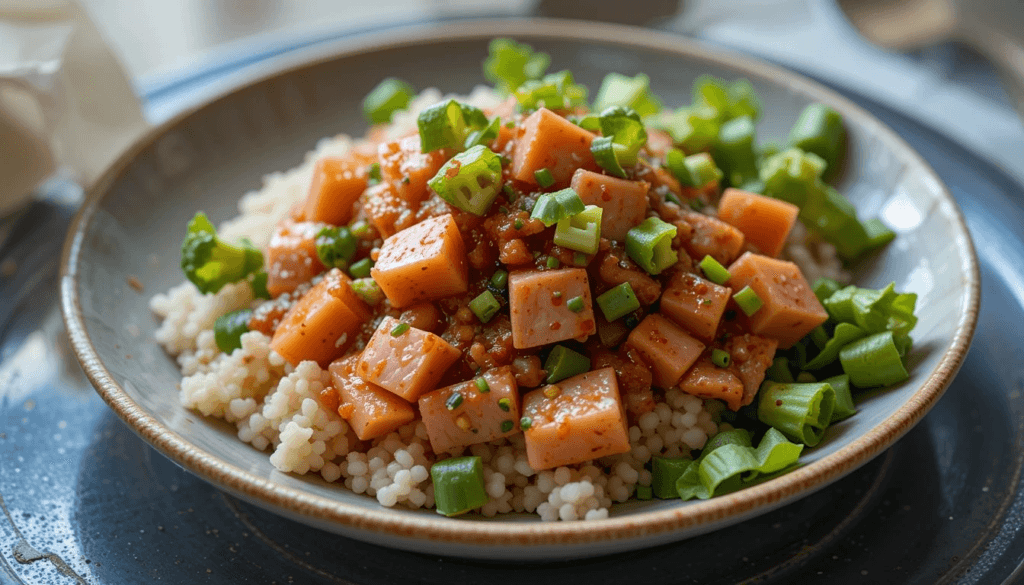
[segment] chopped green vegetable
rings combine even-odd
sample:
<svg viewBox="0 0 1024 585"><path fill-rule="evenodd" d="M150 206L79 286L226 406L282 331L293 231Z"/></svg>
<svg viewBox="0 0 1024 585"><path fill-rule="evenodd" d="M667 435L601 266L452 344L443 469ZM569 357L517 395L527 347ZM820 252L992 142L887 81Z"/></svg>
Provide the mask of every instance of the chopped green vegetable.
<svg viewBox="0 0 1024 585"><path fill-rule="evenodd" d="M673 148L668 151L665 158L665 166L684 186L703 187L710 183L719 181L723 178L724 174L716 165L710 154L701 152L690 156L685 156L681 150Z"/></svg>
<svg viewBox="0 0 1024 585"><path fill-rule="evenodd" d="M850 378L850 383L854 386L861 388L892 385L906 380L910 377L903 363L901 352L895 340L893 331L883 331L860 339L844 346L838 354L844 371Z"/></svg>
<svg viewBox="0 0 1024 585"><path fill-rule="evenodd" d="M598 250L601 234L601 225L603 210L600 206L588 205L583 211L570 217L564 218L558 221L553 240L555 244L567 248L588 254L595 254Z"/></svg>
<svg viewBox="0 0 1024 585"><path fill-rule="evenodd" d="M685 470L693 463L693 459L689 457L681 457L671 458L656 456L652 458L651 475L652 473L651 486L653 495L661 499L679 499L679 493L676 487L676 483Z"/></svg>
<svg viewBox="0 0 1024 585"><path fill-rule="evenodd" d="M610 322L614 321L640 308L640 304L629 282L624 282L600 294L596 300L598 305L606 319Z"/></svg>
<svg viewBox="0 0 1024 585"><path fill-rule="evenodd" d="M829 278L821 277L816 280L812 285L812 289L815 295L818 299L822 303L836 292L843 288L837 281Z"/></svg>
<svg viewBox="0 0 1024 585"><path fill-rule="evenodd" d="M463 403L464 399L461 393L457 392L453 392L453 393L449 395L445 402L445 406L447 410L452 411L456 410L459 406Z"/></svg>
<svg viewBox="0 0 1024 585"><path fill-rule="evenodd" d="M554 184L555 181L550 172L547 168L543 168L534 172L535 179L540 187L545 188L549 187Z"/></svg>
<svg viewBox="0 0 1024 585"><path fill-rule="evenodd" d="M579 296L572 298L568 300L566 304L567 308L576 313L582 312L585 307L583 297Z"/></svg>
<svg viewBox="0 0 1024 585"><path fill-rule="evenodd" d="M528 80L538 79L543 75L550 63L550 58L546 53L534 52L530 45L517 43L508 38L496 38L491 41L489 47L489 54L483 65L485 77L491 82L500 93L509 94Z"/></svg>
<svg viewBox="0 0 1024 585"><path fill-rule="evenodd" d="M648 217L638 225L628 231L625 244L626 252L633 261L650 274L655 275L676 263L679 255L671 248L672 240L678 231L676 227L656 217Z"/></svg>
<svg viewBox="0 0 1024 585"><path fill-rule="evenodd" d="M648 120L650 125L668 132L674 143L687 152L694 153L710 149L717 139L721 123L714 109L706 106L679 107L676 111L654 116Z"/></svg>
<svg viewBox="0 0 1024 585"><path fill-rule="evenodd" d="M784 356L779 356L774 359L772 364L766 372L766 379L774 382L787 383L795 382L789 363L789 359Z"/></svg>
<svg viewBox="0 0 1024 585"><path fill-rule="evenodd" d="M712 350L711 359L712 363L717 366L723 368L727 368L731 363L731 355L725 350L715 348Z"/></svg>
<svg viewBox="0 0 1024 585"><path fill-rule="evenodd" d="M362 107L365 116L372 124L389 123L394 112L407 108L415 92L411 85L397 78L389 77L381 81L363 100Z"/></svg>
<svg viewBox="0 0 1024 585"><path fill-rule="evenodd" d="M339 226L335 227L324 227L317 234L315 241L317 255L323 265L329 268L335 267L345 269L357 251L358 240L347 227Z"/></svg>
<svg viewBox="0 0 1024 585"><path fill-rule="evenodd" d="M486 393L490 392L490 388L488 382L483 376L476 378L474 382L477 388L478 392L482 393Z"/></svg>
<svg viewBox="0 0 1024 585"><path fill-rule="evenodd" d="M585 267L588 262L588 256L581 252L575 252L573 256L573 265L579 267Z"/></svg>
<svg viewBox="0 0 1024 585"><path fill-rule="evenodd" d="M520 418L520 428L525 431L532 427L532 418L528 417L529 416L525 416Z"/></svg>
<svg viewBox="0 0 1024 585"><path fill-rule="evenodd" d="M390 332L391 336L395 337L399 337L410 329L410 325L406 323L400 323L394 327Z"/></svg>
<svg viewBox="0 0 1024 585"><path fill-rule="evenodd" d="M499 156L484 145L477 145L457 155L442 166L428 184L438 196L459 209L480 216L485 215L498 195L502 185L502 171Z"/></svg>
<svg viewBox="0 0 1024 585"><path fill-rule="evenodd" d="M555 269L560 267L560 262L557 257L553 256L548 256L545 261L545 266L550 269Z"/></svg>
<svg viewBox="0 0 1024 585"><path fill-rule="evenodd" d="M576 375L584 373L590 370L591 362L589 358L562 345L556 345L549 354L543 367L548 373L546 380L549 384L557 382Z"/></svg>
<svg viewBox="0 0 1024 585"><path fill-rule="evenodd" d="M813 447L821 441L825 430L831 420L835 402L835 391L827 382L807 383L780 383L765 381L759 390L758 419L762 422L779 430L792 440Z"/></svg>
<svg viewBox="0 0 1024 585"><path fill-rule="evenodd" d="M469 308L477 317L482 323L488 323L499 311L501 306L497 299L491 291L486 290L469 302Z"/></svg>
<svg viewBox="0 0 1024 585"><path fill-rule="evenodd" d="M639 151L647 141L647 134L639 115L633 110L617 106L604 110L597 119L602 135L592 141L591 151L598 165L608 172L621 178L627 178L623 167L631 167L637 164Z"/></svg>
<svg viewBox="0 0 1024 585"><path fill-rule="evenodd" d="M362 238L367 237L370 233L370 225L367 221L363 220L359 220L352 224L349 229L352 234L358 238Z"/></svg>
<svg viewBox="0 0 1024 585"><path fill-rule="evenodd" d="M217 292L227 284L240 281L262 269L263 265L263 254L248 242L238 246L226 243L217 236L215 228L204 213L198 212L189 223L181 251L181 267L186 277L204 294L212 294Z"/></svg>
<svg viewBox="0 0 1024 585"><path fill-rule="evenodd" d="M635 495L638 500L650 500L653 496L653 492L651 486L646 486L641 484L637 484L635 490Z"/></svg>
<svg viewBox="0 0 1024 585"><path fill-rule="evenodd" d="M865 330L850 323L842 322L837 324L832 336L830 337L817 355L803 366L805 370L818 370L827 366L833 363L838 359L841 349L848 344L867 335Z"/></svg>
<svg viewBox="0 0 1024 585"><path fill-rule="evenodd" d="M249 330L249 324L253 311L249 309L240 309L218 317L214 324L214 334L216 345L223 353L228 354L241 347L240 337Z"/></svg>
<svg viewBox="0 0 1024 585"><path fill-rule="evenodd" d="M835 392L835 404L830 422L835 422L849 417L856 413L857 411L852 399L850 380L848 375L844 374L822 380L822 382L827 383L832 387Z"/></svg>
<svg viewBox="0 0 1024 585"><path fill-rule="evenodd" d="M736 429L720 433L708 441L698 459L683 471L676 483L677 492L682 499L687 500L695 498L704 499L731 492L750 484L768 479L791 468L797 464L803 445L792 443L778 430L769 427L756 449L752 447L749 432L743 429Z"/></svg>
<svg viewBox="0 0 1024 585"><path fill-rule="evenodd" d="M485 145L497 138L501 122L500 118L495 117L487 126L481 129L477 129L470 132L465 139L463 146L467 150L479 145ZM499 156L499 162L505 164L503 159L504 157Z"/></svg>
<svg viewBox="0 0 1024 585"><path fill-rule="evenodd" d="M511 402L509 398L502 398L498 400L498 405L501 410L505 412L509 412L511 408Z"/></svg>
<svg viewBox="0 0 1024 585"><path fill-rule="evenodd" d="M760 115L761 106L751 83L745 79L738 79L730 83L708 75L703 75L696 80L693 87L693 104L709 108L715 112L717 118L723 123L744 116L757 120Z"/></svg>
<svg viewBox="0 0 1024 585"><path fill-rule="evenodd" d="M452 99L434 105L422 111L417 120L421 142L421 151L425 153L442 148L449 148L460 151L465 148L465 143L471 132L478 130L486 130L490 124L482 110Z"/></svg>
<svg viewBox="0 0 1024 585"><path fill-rule="evenodd" d="M546 75L540 79L526 81L513 92L522 110L532 110L543 107L553 110L563 110L586 105L587 90L585 86L575 83L572 75L568 70Z"/></svg>
<svg viewBox="0 0 1024 585"><path fill-rule="evenodd" d="M510 420L503 420L501 424L500 428L502 432L507 432L511 431L514 427L514 422Z"/></svg>
<svg viewBox="0 0 1024 585"><path fill-rule="evenodd" d="M748 286L745 287L733 295L733 298L739 306L742 311L749 317L758 311L764 305L763 300L759 297L755 291Z"/></svg>
<svg viewBox="0 0 1024 585"><path fill-rule="evenodd" d="M433 464L430 471L434 490L435 508L438 513L448 516L461 514L484 505L488 500L484 480L481 457L458 457L441 460Z"/></svg>
<svg viewBox="0 0 1024 585"><path fill-rule="evenodd" d="M378 184L383 180L382 176L381 165L377 162L373 162L369 167L367 172L368 178L368 185L372 186Z"/></svg>
<svg viewBox="0 0 1024 585"><path fill-rule="evenodd" d="M353 280L350 284L353 291L363 302L372 307L377 305L384 301L385 295L380 287L372 278L366 277Z"/></svg>
<svg viewBox="0 0 1024 585"><path fill-rule="evenodd" d="M908 336L918 319L914 314L917 297L915 293L895 293L895 283L891 283L883 289L870 289L848 286L834 293L822 303L832 319L838 322L852 323L869 333L875 333L890 329L899 337Z"/></svg>
<svg viewBox="0 0 1024 585"><path fill-rule="evenodd" d="M364 278L370 276L370 271L373 266L373 262L368 258L365 258L352 264L349 268L349 274L354 278Z"/></svg>
<svg viewBox="0 0 1024 585"><path fill-rule="evenodd" d="M711 281L719 285L724 285L732 277L728 270L712 256L706 255L702 260L699 265L705 276Z"/></svg>
<svg viewBox="0 0 1024 585"><path fill-rule="evenodd" d="M594 102L593 111L602 111L610 107L619 106L634 110L642 117L658 113L661 109L661 100L650 91L650 80L648 76L641 73L632 78L621 74L612 72L607 74L603 80Z"/></svg>
<svg viewBox="0 0 1024 585"><path fill-rule="evenodd" d="M262 270L253 274L250 283L253 293L254 298L268 300L272 298L267 286L269 275L265 270Z"/></svg>
<svg viewBox="0 0 1024 585"><path fill-rule="evenodd" d="M759 172L757 166L757 156L755 152L755 128L753 120L748 116L741 116L725 123L721 126L718 138L713 150L714 160L720 168L729 185L749 191L759 192L764 189L760 184Z"/></svg>
<svg viewBox="0 0 1024 585"><path fill-rule="evenodd" d="M547 227L554 225L560 220L571 217L584 211L586 207L575 191L569 187L556 192L542 194L537 200L531 212L531 218L540 220Z"/></svg>
<svg viewBox="0 0 1024 585"><path fill-rule="evenodd" d="M789 144L807 152L814 153L825 161L829 170L834 169L841 158L845 149L846 133L841 115L827 105L819 103L814 103L805 107L792 128L789 135Z"/></svg>
<svg viewBox="0 0 1024 585"><path fill-rule="evenodd" d="M802 371L797 376L795 381L798 383L812 383L817 381L816 377L810 372Z"/></svg>
<svg viewBox="0 0 1024 585"><path fill-rule="evenodd" d="M499 269L495 271L490 280L490 284L497 289L504 291L507 287L509 273L503 269Z"/></svg>

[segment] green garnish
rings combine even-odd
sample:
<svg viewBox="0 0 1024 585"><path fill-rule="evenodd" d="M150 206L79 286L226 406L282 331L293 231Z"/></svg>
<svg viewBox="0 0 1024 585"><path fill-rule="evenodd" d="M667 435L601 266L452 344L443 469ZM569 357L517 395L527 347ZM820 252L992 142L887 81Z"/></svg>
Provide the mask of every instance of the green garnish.
<svg viewBox="0 0 1024 585"><path fill-rule="evenodd" d="M598 305L606 319L610 322L614 321L640 308L640 304L631 286L628 282L623 282L598 296L596 300Z"/></svg>
<svg viewBox="0 0 1024 585"><path fill-rule="evenodd" d="M407 108L415 92L411 85L396 78L390 77L383 80L369 92L362 102L363 113L372 124L386 123L390 122L394 112Z"/></svg>
<svg viewBox="0 0 1024 585"><path fill-rule="evenodd" d="M406 323L400 323L393 328L390 333L394 337L399 337L410 329L410 325Z"/></svg>
<svg viewBox="0 0 1024 585"><path fill-rule="evenodd" d="M248 242L243 242L241 246L226 243L218 237L215 228L204 213L198 212L189 223L181 251L181 267L186 277L204 294L212 294L217 292L227 284L240 281L262 269L264 260L262 253Z"/></svg>

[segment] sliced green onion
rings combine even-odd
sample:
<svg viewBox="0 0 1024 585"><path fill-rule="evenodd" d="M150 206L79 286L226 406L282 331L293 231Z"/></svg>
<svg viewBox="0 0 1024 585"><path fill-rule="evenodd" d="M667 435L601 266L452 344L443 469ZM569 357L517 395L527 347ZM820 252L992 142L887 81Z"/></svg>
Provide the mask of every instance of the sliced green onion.
<svg viewBox="0 0 1024 585"><path fill-rule="evenodd" d="M350 284L353 291L363 302L372 307L384 301L385 296L381 288L371 277L354 279Z"/></svg>
<svg viewBox="0 0 1024 585"><path fill-rule="evenodd" d="M844 372L850 376L850 382L854 387L863 388L892 385L907 380L909 375L902 361L902 357L895 343L892 330L868 336L848 344L840 350L839 356Z"/></svg>
<svg viewBox="0 0 1024 585"><path fill-rule="evenodd" d="M489 47L489 54L483 65L483 69L485 76L495 87L501 93L508 94L528 80L541 78L546 70L550 62L550 58L546 53L534 52L530 45L517 43L508 38L496 38L491 41Z"/></svg>
<svg viewBox="0 0 1024 585"><path fill-rule="evenodd" d="M797 148L791 148L766 158L761 167L760 176L765 185L764 194L803 207L810 198L817 196L820 190L821 179L826 163L822 158L812 153L806 153Z"/></svg>
<svg viewBox="0 0 1024 585"><path fill-rule="evenodd" d="M917 296L915 293L896 293L893 282L883 289L873 289L859 288L851 285L834 293L822 303L832 319L836 321L855 324L869 333L875 333L890 329L900 336L908 335L917 322L917 318L914 314Z"/></svg>
<svg viewBox="0 0 1024 585"><path fill-rule="evenodd" d="M434 489L435 508L438 513L448 516L461 514L484 505L488 500L484 480L481 457L457 457L436 462L431 467L431 476Z"/></svg>
<svg viewBox="0 0 1024 585"><path fill-rule="evenodd" d="M779 430L792 440L813 447L821 441L825 430L831 420L835 402L835 390L826 382L810 383L791 383L785 384L768 381L763 383L759 391L758 418L761 422Z"/></svg>
<svg viewBox="0 0 1024 585"><path fill-rule="evenodd" d="M639 500L648 500L652 499L653 495L652 487L638 484L635 489L635 497Z"/></svg>
<svg viewBox="0 0 1024 585"><path fill-rule="evenodd" d="M344 269L356 252L358 243L356 237L352 235L349 229L343 226L336 227L324 227L316 234L315 243L317 255L322 264L329 268L337 267Z"/></svg>
<svg viewBox="0 0 1024 585"><path fill-rule="evenodd" d="M679 493L676 488L676 484L679 478L695 461L689 457L681 457L671 458L656 456L652 458L651 475L652 473L651 486L653 495L661 499L679 499Z"/></svg>
<svg viewBox="0 0 1024 585"><path fill-rule="evenodd" d="M509 420L503 420L500 427L502 432L507 432L511 431L514 427L513 421Z"/></svg>
<svg viewBox="0 0 1024 585"><path fill-rule="evenodd" d="M830 278L820 277L812 285L812 290L820 302L824 303L825 300L844 287L836 281Z"/></svg>
<svg viewBox="0 0 1024 585"><path fill-rule="evenodd" d="M712 109L719 120L726 122L735 118L746 116L754 120L759 118L761 106L751 83L745 79L738 79L730 83L709 75L703 75L695 81L693 88L693 103Z"/></svg>
<svg viewBox="0 0 1024 585"><path fill-rule="evenodd" d="M364 278L370 276L370 271L373 266L373 262L368 258L365 258L352 264L349 268L349 274L354 278Z"/></svg>
<svg viewBox="0 0 1024 585"><path fill-rule="evenodd" d="M627 178L623 166L633 167L637 162L638 153L648 139L647 134L639 115L633 110L617 106L604 110L598 118L602 136L593 140L591 144L591 151L598 165L608 172L621 178Z"/></svg>
<svg viewBox="0 0 1024 585"><path fill-rule="evenodd" d="M554 110L563 110L586 105L587 90L585 86L575 83L571 72L566 70L546 75L537 80L528 80L514 90L514 94L522 110L531 110L543 107Z"/></svg>
<svg viewBox="0 0 1024 585"><path fill-rule="evenodd" d="M550 384L584 373L590 370L591 362L589 358L562 345L556 345L549 354L543 367L549 373L545 381Z"/></svg>
<svg viewBox="0 0 1024 585"><path fill-rule="evenodd" d="M624 282L600 294L596 300L606 320L610 322L614 321L640 308L640 304L629 282Z"/></svg>
<svg viewBox="0 0 1024 585"><path fill-rule="evenodd" d="M461 393L457 392L453 392L445 401L445 406L448 411L453 411L459 407L463 403L464 399Z"/></svg>
<svg viewBox="0 0 1024 585"><path fill-rule="evenodd" d="M542 194L537 200L531 213L531 218L541 220L547 228L563 219L571 217L584 211L586 207L575 191L569 187L556 192Z"/></svg>
<svg viewBox="0 0 1024 585"><path fill-rule="evenodd" d="M499 269L495 271L490 280L490 284L494 287L500 290L505 290L507 287L509 273L503 269Z"/></svg>
<svg viewBox="0 0 1024 585"><path fill-rule="evenodd" d="M803 371L798 374L795 381L799 383L813 383L817 381L815 376L809 372Z"/></svg>
<svg viewBox="0 0 1024 585"><path fill-rule="evenodd" d="M819 325L812 330L807 336L814 345L819 351L825 347L830 338L829 332L823 325Z"/></svg>
<svg viewBox="0 0 1024 585"><path fill-rule="evenodd" d="M502 179L501 165L498 155L483 145L477 145L454 157L442 166L428 184L435 193L450 204L464 211L480 216L485 215L501 189Z"/></svg>
<svg viewBox="0 0 1024 585"><path fill-rule="evenodd" d="M731 362L731 355L727 351L717 348L712 350L711 359L713 364L721 368L726 368L730 366Z"/></svg>
<svg viewBox="0 0 1024 585"><path fill-rule="evenodd" d="M598 250L601 234L601 226L603 210L600 206L589 205L581 212L572 216L558 221L553 240L557 245L588 254L595 254Z"/></svg>
<svg viewBox="0 0 1024 585"><path fill-rule="evenodd" d="M262 270L253 274L250 283L254 298L259 299L264 299L268 300L272 298L267 286L269 275L265 270Z"/></svg>
<svg viewBox="0 0 1024 585"><path fill-rule="evenodd" d="M588 260L588 256L582 252L575 252L573 256L573 265L579 267L583 267L587 265Z"/></svg>
<svg viewBox="0 0 1024 585"><path fill-rule="evenodd" d="M750 286L746 286L732 296L742 311L749 317L753 315L764 305L763 301Z"/></svg>
<svg viewBox="0 0 1024 585"><path fill-rule="evenodd" d="M527 416L523 416L520 420L520 428L525 431L532 427L532 419Z"/></svg>
<svg viewBox="0 0 1024 585"><path fill-rule="evenodd" d="M797 147L806 152L814 153L823 159L830 170L836 166L845 148L846 134L841 115L827 105L819 103L809 104L803 111L790 131L789 138L790 145Z"/></svg>
<svg viewBox="0 0 1024 585"><path fill-rule="evenodd" d="M765 480L790 469L797 464L804 445L789 442L782 433L770 427L756 448L752 447L749 432L743 429L736 429L720 433L708 441L699 458L682 473L676 483L677 494L684 500L696 498L705 499L734 491L746 485Z"/></svg>
<svg viewBox="0 0 1024 585"><path fill-rule="evenodd" d="M391 336L395 337L399 337L410 329L410 325L406 323L400 323L394 327L390 332Z"/></svg>
<svg viewBox="0 0 1024 585"><path fill-rule="evenodd" d="M766 372L766 379L774 382L787 383L795 382L795 379L790 368L789 359L784 356L775 357L772 364Z"/></svg>
<svg viewBox="0 0 1024 585"><path fill-rule="evenodd" d="M523 222L520 218L516 218L513 225L514 229L519 230L520 230L524 227L524 223Z"/></svg>
<svg viewBox="0 0 1024 585"><path fill-rule="evenodd" d="M732 276L725 267L710 255L706 255L702 260L699 265L705 276L711 281L719 285L724 285Z"/></svg>
<svg viewBox="0 0 1024 585"><path fill-rule="evenodd" d="M240 309L218 317L214 324L214 334L216 345L223 353L228 354L241 347L240 337L249 330L249 324L253 311L249 309Z"/></svg>
<svg viewBox="0 0 1024 585"><path fill-rule="evenodd" d="M488 382L484 377L477 377L474 382L477 388L478 392L482 393L486 393L490 392L490 388Z"/></svg>
<svg viewBox="0 0 1024 585"><path fill-rule="evenodd" d="M714 160L722 170L724 176L730 185L750 190L763 190L751 187L751 181L759 181L759 174L757 166L757 156L755 150L755 127L752 119L746 115L725 123L721 127L716 145L713 150L714 154Z"/></svg>
<svg viewBox="0 0 1024 585"><path fill-rule="evenodd" d="M491 291L486 290L469 302L469 308L482 323L488 323L499 311L501 306L497 299Z"/></svg>
<svg viewBox="0 0 1024 585"><path fill-rule="evenodd" d="M381 167L379 163L375 162L370 165L367 172L368 176L368 184L372 186L378 184L382 181L382 176Z"/></svg>
<svg viewBox="0 0 1024 585"><path fill-rule="evenodd" d="M585 307L584 299L580 296L571 298L567 301L566 305L568 309L576 313L582 312Z"/></svg>
<svg viewBox="0 0 1024 585"><path fill-rule="evenodd" d="M462 150L468 136L473 130L485 130L490 124L482 110L452 99L427 108L420 113L417 121L421 143L421 151L425 153L442 148L449 148L457 150Z"/></svg>
<svg viewBox="0 0 1024 585"><path fill-rule="evenodd" d="M508 398L502 398L498 400L498 405L501 410L505 412L509 412L511 408L511 400Z"/></svg>
<svg viewBox="0 0 1024 585"><path fill-rule="evenodd" d="M473 130L467 134L462 147L468 150L479 145L485 145L498 137L501 119L496 116L486 127ZM503 159L506 157L498 156L500 165L506 164Z"/></svg>
<svg viewBox="0 0 1024 585"><path fill-rule="evenodd" d="M835 422L849 417L858 412L853 402L850 383L848 375L843 374L822 380L822 382L827 383L832 387L835 392L835 404L830 422Z"/></svg>
<svg viewBox="0 0 1024 585"><path fill-rule="evenodd" d="M840 352L846 345L863 337L868 334L865 330L850 323L843 322L838 323L832 335L827 341L816 356L805 364L803 368L807 370L818 370L827 366L833 363L839 358Z"/></svg>
<svg viewBox="0 0 1024 585"><path fill-rule="evenodd" d="M545 266L550 269L555 269L560 267L560 262L557 257L553 256L548 256L545 261Z"/></svg>
<svg viewBox="0 0 1024 585"><path fill-rule="evenodd" d="M868 238L868 248L873 249L881 247L895 239L896 234L878 219L871 219L863 222L863 227Z"/></svg>
<svg viewBox="0 0 1024 585"><path fill-rule="evenodd" d="M715 110L709 107L698 105L676 109L676 111L654 116L647 120L650 125L668 132L672 138L674 143L687 152L697 152L706 150L712 147L717 138L721 123Z"/></svg>
<svg viewBox="0 0 1024 585"><path fill-rule="evenodd" d="M390 122L394 112L406 108L415 93L413 87L408 83L393 77L389 77L381 81L364 99L362 103L363 113L372 124L386 123Z"/></svg>
<svg viewBox="0 0 1024 585"><path fill-rule="evenodd" d="M633 261L650 274L655 275L676 263L679 255L671 248L672 240L678 231L676 227L656 217L648 217L642 223L628 231L625 244L626 252Z"/></svg>
<svg viewBox="0 0 1024 585"><path fill-rule="evenodd" d="M549 187L554 184L555 181L550 171L546 168L542 168L534 172L535 179L540 187L545 188Z"/></svg>
<svg viewBox="0 0 1024 585"><path fill-rule="evenodd" d="M627 174L619 161L615 148L615 144L612 137L608 136L603 136L593 139L591 146L591 152L594 157L596 163L605 171L614 176L622 178L627 178Z"/></svg>
<svg viewBox="0 0 1024 585"><path fill-rule="evenodd" d="M369 235L370 231L370 227L369 223L363 220L359 220L350 226L350 232L358 238L363 238Z"/></svg>
<svg viewBox="0 0 1024 585"><path fill-rule="evenodd" d="M635 111L642 117L657 113L661 110L661 102L658 97L651 93L649 76L641 73L632 78L621 74L612 72L605 76L595 99L593 107L593 111L602 111L610 107L619 106L629 108Z"/></svg>
<svg viewBox="0 0 1024 585"><path fill-rule="evenodd" d="M686 156L680 150L672 148L666 153L665 164L670 171L684 186L703 187L710 183L720 181L724 175L715 163L710 154L704 152Z"/></svg>

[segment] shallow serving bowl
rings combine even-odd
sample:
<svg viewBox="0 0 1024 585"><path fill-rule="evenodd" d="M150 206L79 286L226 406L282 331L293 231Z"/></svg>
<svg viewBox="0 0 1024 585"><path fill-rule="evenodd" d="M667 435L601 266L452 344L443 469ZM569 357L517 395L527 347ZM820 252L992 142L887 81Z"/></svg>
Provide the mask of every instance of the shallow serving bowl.
<svg viewBox="0 0 1024 585"><path fill-rule="evenodd" d="M394 548L505 560L582 557L634 549L699 535L783 506L834 482L885 450L917 423L942 395L967 353L978 310L979 278L973 247L960 211L932 169L897 135L850 101L796 74L744 57L722 54L680 38L640 29L562 21L487 21L405 30L351 40L277 63L270 74L156 128L119 160L95 185L70 230L64 253L61 292L65 319L77 356L99 393L132 429L181 466L239 498L311 526ZM152 339L156 324L148 308L148 297L183 281L177 258L185 224L201 208L217 222L236 215L236 200L245 192L259 187L262 175L296 166L321 137L343 133L358 135L367 129L358 108L362 98L383 76L398 76L418 87L465 93L484 81L480 65L491 37L512 36L552 55L552 70L569 69L594 92L606 72L647 73L656 92L672 107L689 103L691 82L700 74L751 79L765 106L758 137L781 140L806 103L823 101L844 114L850 137L848 160L838 185L864 216L881 216L899 235L880 255L856 268L856 283L877 288L895 280L898 289L920 294L909 381L894 388L859 395L859 414L830 428L825 441L802 457L803 466L784 476L723 497L694 502L653 500L616 505L608 521L544 523L532 516L446 518L427 510L388 509L337 484L275 472L267 455L236 439L234 426L186 410L178 404L179 368Z"/></svg>

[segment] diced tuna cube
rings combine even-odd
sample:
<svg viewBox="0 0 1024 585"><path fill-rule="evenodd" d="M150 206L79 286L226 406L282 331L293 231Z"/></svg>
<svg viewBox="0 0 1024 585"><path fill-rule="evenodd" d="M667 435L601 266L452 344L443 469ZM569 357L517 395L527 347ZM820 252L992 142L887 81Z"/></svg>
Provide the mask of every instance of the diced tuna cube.
<svg viewBox="0 0 1024 585"><path fill-rule="evenodd" d="M602 207L601 236L609 239L624 242L628 231L643 221L646 215L648 183L640 181L632 181L609 176L579 168L572 177L571 185L585 205L594 205Z"/></svg>
<svg viewBox="0 0 1024 585"><path fill-rule="evenodd" d="M595 135L585 130L546 108L540 108L524 120L520 130L521 134L516 138L512 159L512 175L515 179L534 185L538 183L533 173L546 168L551 174L557 188L567 185L576 169L581 168L597 170L590 148Z"/></svg>
<svg viewBox="0 0 1024 585"><path fill-rule="evenodd" d="M448 159L443 151L421 152L420 135L414 134L396 141L382 144L378 147L379 162L381 169L382 181L391 184L398 198L407 203L414 211L428 196L427 183Z"/></svg>
<svg viewBox="0 0 1024 585"><path fill-rule="evenodd" d="M537 471L565 465L571 465L605 456L628 452L630 448L625 411L620 396L614 368L607 367L568 378L558 383L540 388L526 394L523 399L523 415L529 426L524 431L529 464Z"/></svg>
<svg viewBox="0 0 1024 585"><path fill-rule="evenodd" d="M744 234L737 228L717 218L693 211L683 211L682 219L673 223L680 229L679 235L683 241L683 246L691 257L699 261L706 255L710 255L721 264L727 265L739 256L745 243Z"/></svg>
<svg viewBox="0 0 1024 585"><path fill-rule="evenodd" d="M679 381L679 388L684 392L701 398L723 400L731 410L736 411L742 406L744 398L744 387L742 382L730 368L720 368L711 361L711 353L709 349Z"/></svg>
<svg viewBox="0 0 1024 585"><path fill-rule="evenodd" d="M390 316L384 318L360 355L356 371L360 377L412 402L435 387L447 369L461 356L461 352L434 334L411 327L399 327L400 321Z"/></svg>
<svg viewBox="0 0 1024 585"><path fill-rule="evenodd" d="M649 314L629 335L626 344L635 349L652 369L654 386L665 389L675 386L686 371L698 358L706 346L668 319L657 313Z"/></svg>
<svg viewBox="0 0 1024 585"><path fill-rule="evenodd" d="M329 369L339 396L339 411L360 440L371 440L388 434L414 419L416 415L412 405L396 395L362 379L355 373L359 355L353 355L333 362Z"/></svg>
<svg viewBox="0 0 1024 585"><path fill-rule="evenodd" d="M421 396L418 402L420 414L426 427L431 446L435 453L442 453L451 449L498 439L520 432L520 399L516 381L509 366L490 370L479 377L487 383L482 385L475 379L429 392Z"/></svg>
<svg viewBox="0 0 1024 585"><path fill-rule="evenodd" d="M513 272L509 278L509 295L513 345L519 349L535 347L569 339L583 339L596 332L590 289L586 271L580 267L553 270ZM583 309L576 313L567 306L568 302L577 297L582 299Z"/></svg>
<svg viewBox="0 0 1024 585"><path fill-rule="evenodd" d="M746 242L752 244L765 255L776 257L780 253L791 230L797 219L800 208L788 202L733 188L729 188L724 191L719 203L718 210L718 217L743 232Z"/></svg>
<svg viewBox="0 0 1024 585"><path fill-rule="evenodd" d="M370 273L395 308L403 308L421 301L428 301L465 293L468 289L468 272L465 247L456 222L450 214L428 219L387 238L381 247L378 259Z"/></svg>
<svg viewBox="0 0 1024 585"><path fill-rule="evenodd" d="M310 222L295 222L286 218L276 228L269 243L266 253L266 262L268 270L267 287L269 293L273 297L292 292L299 286L325 270L316 252L316 235L326 224Z"/></svg>
<svg viewBox="0 0 1024 585"><path fill-rule="evenodd" d="M326 156L315 163L313 177L303 211L303 216L307 221L322 222L334 225L348 224L352 217L353 206L367 187L367 166L352 160Z"/></svg>
<svg viewBox="0 0 1024 585"><path fill-rule="evenodd" d="M742 405L751 404L765 376L767 369L772 365L778 343L775 339L749 334L731 336L726 343L725 350L731 355L731 367L743 383L744 389Z"/></svg>
<svg viewBox="0 0 1024 585"><path fill-rule="evenodd" d="M680 272L673 277L661 298L660 311L699 339L707 343L713 339L732 293L730 288L721 286L690 273Z"/></svg>

